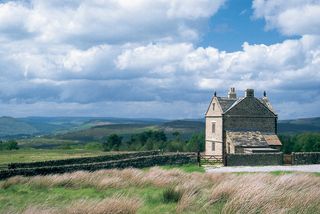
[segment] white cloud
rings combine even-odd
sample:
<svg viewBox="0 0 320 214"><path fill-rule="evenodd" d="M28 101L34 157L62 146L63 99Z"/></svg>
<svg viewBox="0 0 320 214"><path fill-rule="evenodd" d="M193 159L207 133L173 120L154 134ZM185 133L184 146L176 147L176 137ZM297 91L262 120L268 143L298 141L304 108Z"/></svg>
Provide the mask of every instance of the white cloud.
<svg viewBox="0 0 320 214"><path fill-rule="evenodd" d="M230 84L240 82L252 82L250 87L265 88L277 87L290 84L286 81L301 81L301 77L312 81L320 81L320 71L316 68L320 66L319 62L320 40L319 36L304 36L300 39L296 40L287 40L281 43L268 46L266 45L251 45L247 43L243 43L243 50L241 51L227 53L211 47L205 48L200 47L195 49L191 44L184 44L162 45L157 44L144 46L125 50L122 54L118 56L117 64L119 69L153 71L151 69L167 66L171 66L176 73L174 77L178 78L182 75L188 75L193 78L196 76L200 79L199 85L203 88L208 88L212 89L223 86L223 81L218 80L228 80ZM208 84L210 79L212 79L212 84ZM304 75L307 71L308 76Z"/></svg>
<svg viewBox="0 0 320 214"><path fill-rule="evenodd" d="M118 68L122 70L125 69L147 69L151 70L155 68L156 70L164 65L169 66L171 65L174 66L181 61L183 57L193 49L192 44L182 43L176 44L150 44L146 46L141 46L134 48L125 50L122 54L118 56L116 63Z"/></svg>
<svg viewBox="0 0 320 214"><path fill-rule="evenodd" d="M183 0L185 1L177 0L172 0L168 1L170 3L170 7L167 11L167 15L171 18L184 18L193 19L201 17L208 17L217 12L218 10L225 1L226 0L216 0L212 1L208 0L200 0L196 1L192 0Z"/></svg>
<svg viewBox="0 0 320 214"><path fill-rule="evenodd" d="M1 31L8 30L14 30L15 28L19 28L24 27L25 19L29 14L29 10L22 4L21 4L14 2L9 2L4 4L0 4L0 29Z"/></svg>
<svg viewBox="0 0 320 214"><path fill-rule="evenodd" d="M112 101L117 102L177 102L204 103L209 91L218 90L220 93L227 90L229 86L235 86L239 91L248 88L254 88L260 92L264 90L278 93L274 95L275 102L296 102L296 99L303 99L304 94L319 92L320 72L320 38L316 36L304 36L300 39L289 40L273 45L251 45L244 42L242 51L230 52L220 51L212 47L205 48L201 47L196 48L190 43L174 43L170 44L160 43L144 45L140 44L127 44L119 46L101 45L82 50L71 47L63 49L46 48L43 52L39 49L28 50L28 46L20 53L16 53L10 56L10 63L21 67L15 71L22 72L20 79L16 77L9 80L9 76L3 76L4 80L0 87L8 89L0 95L3 101L19 100L23 102L34 102L38 100L43 100L61 102L76 102L86 104L96 102ZM10 52L12 47L8 46Z"/></svg>
<svg viewBox="0 0 320 214"><path fill-rule="evenodd" d="M272 1L255 0L253 6L256 18L265 18L268 28L276 28L286 35L302 35L299 39L290 39L271 45L244 43L240 51L228 52L212 47L199 47L195 45L201 34L199 25L203 24L223 5L224 1L198 0L159 0L155 1L145 0L92 0L72 1L64 2L53 0L48 1L34 0L29 2L23 1L0 3L0 87L5 90L0 91L0 109L5 114L20 115L24 108L27 115L44 114L53 110L58 115L88 115L88 112L97 112L101 115L127 116L142 117L201 117L213 90L218 90L219 95L232 85L241 90L250 87L257 89L259 94L264 90L270 91L275 106L281 109L281 113L289 117L295 113L283 113L283 109L286 104L301 103L314 114L315 110L306 102L319 103L320 63L320 43L317 1L307 1L305 5L300 1ZM297 14L299 9L303 14Z"/></svg>
<svg viewBox="0 0 320 214"><path fill-rule="evenodd" d="M107 1L93 0L69 1L69 3L61 3L61 1L53 1L33 0L29 3L23 2L16 2L0 3L0 31L5 32L9 30L33 34L34 38L43 42L60 42L65 41L80 45L96 43L114 43L134 41L147 41L160 40L168 37L179 38L183 40L198 39L197 30L188 25L198 18L208 18L214 14L223 4L225 0L215 0L217 1L205 0L196 1L190 0L185 1L159 0L155 1L145 0L105 0Z"/></svg>
<svg viewBox="0 0 320 214"><path fill-rule="evenodd" d="M281 32L286 35L295 35L316 34L320 34L320 0L289 0L285 1L273 0L253 0L253 6L255 17L260 18L265 18L267 25L267 29L277 28Z"/></svg>

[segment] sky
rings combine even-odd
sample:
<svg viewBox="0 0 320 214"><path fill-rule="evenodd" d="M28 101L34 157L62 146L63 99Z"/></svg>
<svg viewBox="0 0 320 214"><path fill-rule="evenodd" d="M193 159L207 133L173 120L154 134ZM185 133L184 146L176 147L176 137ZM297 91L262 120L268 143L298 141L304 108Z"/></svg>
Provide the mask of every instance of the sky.
<svg viewBox="0 0 320 214"><path fill-rule="evenodd" d="M203 118L215 90L218 96L226 96L230 87L235 87L238 96L244 96L244 89L255 88L255 95L260 98L265 90L280 119L289 119L320 116L320 0L180 0L24 0L18 1L0 0L0 115L19 117L32 116L80 116L178 119L183 118Z"/></svg>

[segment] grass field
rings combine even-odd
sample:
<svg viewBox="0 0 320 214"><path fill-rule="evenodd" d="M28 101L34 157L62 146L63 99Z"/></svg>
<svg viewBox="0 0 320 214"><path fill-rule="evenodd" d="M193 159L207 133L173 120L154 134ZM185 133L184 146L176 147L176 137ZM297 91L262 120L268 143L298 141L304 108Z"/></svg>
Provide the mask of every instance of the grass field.
<svg viewBox="0 0 320 214"><path fill-rule="evenodd" d="M24 162L30 162L41 161L52 160L72 158L83 157L97 156L102 155L109 154L112 152L105 152L97 150L75 149L66 150L64 149L19 149L21 150L1 151L0 152L0 169L6 167L7 163Z"/></svg>
<svg viewBox="0 0 320 214"><path fill-rule="evenodd" d="M15 177L0 182L0 213L98 213L211 213L316 213L320 208L320 177L314 174L296 173L285 174L277 173L257 173L237 174L233 173L215 174L199 173L199 167L192 165L186 165L181 167L155 167L147 169L102 170L90 173L80 171L69 174L29 177Z"/></svg>

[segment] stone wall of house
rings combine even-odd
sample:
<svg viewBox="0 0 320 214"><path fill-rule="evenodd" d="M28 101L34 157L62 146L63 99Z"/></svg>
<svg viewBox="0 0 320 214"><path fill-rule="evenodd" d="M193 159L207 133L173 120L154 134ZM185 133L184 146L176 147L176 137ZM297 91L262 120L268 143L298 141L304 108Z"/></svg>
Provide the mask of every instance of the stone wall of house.
<svg viewBox="0 0 320 214"><path fill-rule="evenodd" d="M282 165L283 163L283 153L254 153L250 154L227 154L227 158L226 165L229 166L249 166L268 165Z"/></svg>
<svg viewBox="0 0 320 214"><path fill-rule="evenodd" d="M232 130L237 131L255 131L268 132L275 133L276 131L276 125L275 118L273 117L249 117L241 116L243 117L237 116L225 116L224 119L224 129L232 131Z"/></svg>
<svg viewBox="0 0 320 214"><path fill-rule="evenodd" d="M223 138L222 123L222 117L206 117L206 128L205 132L206 136L206 155L222 155L222 142ZM215 125L215 131L213 134L212 130L212 126L213 122ZM213 141L215 144L215 149L213 152L212 148L212 145Z"/></svg>
<svg viewBox="0 0 320 214"><path fill-rule="evenodd" d="M232 142L230 138L231 137L226 136L226 153L235 153L236 152L236 148Z"/></svg>
<svg viewBox="0 0 320 214"><path fill-rule="evenodd" d="M256 98L252 97L247 97L241 101L235 106L224 114L224 130L231 130L240 131L238 130L246 131L251 130L249 131L275 132L276 130L276 116Z"/></svg>
<svg viewBox="0 0 320 214"><path fill-rule="evenodd" d="M298 152L296 153L292 153L292 160L294 165L312 164L320 164L320 152Z"/></svg>

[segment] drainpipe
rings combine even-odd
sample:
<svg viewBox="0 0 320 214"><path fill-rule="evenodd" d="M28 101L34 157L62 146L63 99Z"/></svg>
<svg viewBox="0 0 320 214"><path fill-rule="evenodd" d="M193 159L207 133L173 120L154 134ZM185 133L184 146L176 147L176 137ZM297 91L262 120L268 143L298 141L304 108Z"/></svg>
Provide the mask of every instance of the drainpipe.
<svg viewBox="0 0 320 214"><path fill-rule="evenodd" d="M275 121L275 132L276 136L278 132L278 123L277 125L278 118L276 114Z"/></svg>
<svg viewBox="0 0 320 214"><path fill-rule="evenodd" d="M225 135L224 120L224 114L222 114L222 133L223 131L222 136L222 155L223 165L226 166L227 166L226 152L225 149Z"/></svg>

